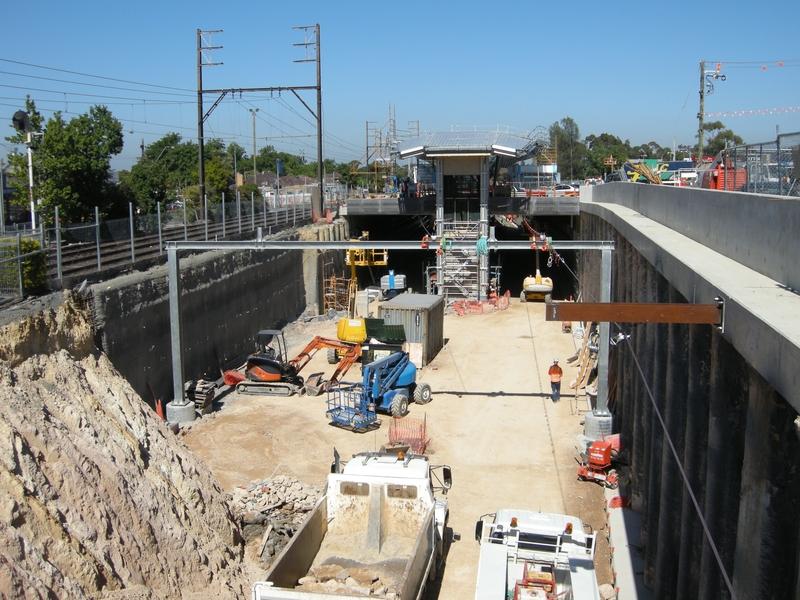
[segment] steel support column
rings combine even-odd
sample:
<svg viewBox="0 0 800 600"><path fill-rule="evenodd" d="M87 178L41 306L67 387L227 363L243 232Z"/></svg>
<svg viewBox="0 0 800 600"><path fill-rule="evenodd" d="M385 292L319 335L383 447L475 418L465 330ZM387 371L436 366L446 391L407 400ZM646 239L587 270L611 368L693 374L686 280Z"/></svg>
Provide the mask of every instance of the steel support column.
<svg viewBox="0 0 800 600"><path fill-rule="evenodd" d="M488 238L489 208L489 176L488 157L482 157L479 186L479 200L480 204L479 227L479 237ZM488 290L489 274L489 258L488 253L483 255L478 255L478 299L485 298Z"/></svg>
<svg viewBox="0 0 800 600"><path fill-rule="evenodd" d="M436 234L437 240L441 240L443 234L444 212L444 205L443 162L441 158L436 158L434 164L436 204ZM443 254L437 254L436 259L436 270L438 294L441 296L444 292L443 280L444 282L443 261Z"/></svg>
<svg viewBox="0 0 800 600"><path fill-rule="evenodd" d="M181 294L180 269L178 249L175 243L167 243L168 266L169 302L170 320L172 365L174 402L181 405L186 404L184 393L184 372L183 349L181 325Z"/></svg>
<svg viewBox="0 0 800 600"><path fill-rule="evenodd" d="M610 416L608 409L608 374L609 340L610 323L602 320L599 324L598 378L597 399L596 416ZM601 271L600 294L600 302L610 302L611 296L611 260L612 256L610 248L604 248L601 253Z"/></svg>

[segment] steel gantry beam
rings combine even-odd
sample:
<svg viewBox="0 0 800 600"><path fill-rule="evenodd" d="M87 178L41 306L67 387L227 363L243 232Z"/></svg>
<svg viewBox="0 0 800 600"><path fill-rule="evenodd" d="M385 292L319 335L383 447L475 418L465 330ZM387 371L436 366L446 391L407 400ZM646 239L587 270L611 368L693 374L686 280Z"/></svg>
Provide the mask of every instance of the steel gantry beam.
<svg viewBox="0 0 800 600"><path fill-rule="evenodd" d="M169 301L174 400L176 405L185 406L187 402L184 393L184 372L180 301L181 295L179 251L203 251L222 250L231 251L262 250L357 250L417 250L434 252L444 248L440 239L432 239L424 241L379 241L375 240L353 241L283 241L264 239L259 227L256 240L248 241L170 241L166 243L168 263ZM610 252L615 248L612 241L562 241L548 240L547 247L541 242L496 240L492 234L487 241L488 250L533 250L537 251L562 250L600 250L610 258ZM474 248L475 242L447 239L444 251L455 249ZM608 295L610 299L610 268L603 270L602 288L608 287ZM605 344L609 343L606 335ZM607 378L607 367L604 374Z"/></svg>
<svg viewBox="0 0 800 600"><path fill-rule="evenodd" d="M213 250L347 250L353 249L376 250L423 250L436 251L443 248L441 240L415 241L375 241L371 240L361 241L284 241L259 238L251 241L182 241L166 242L168 251L172 246L177 250L208 251ZM552 241L546 248L539 244L536 249L543 251L550 249L563 251L572 250L614 250L614 243L609 241L588 242L584 241ZM532 244L528 241L511 241L491 239L486 241L488 250L532 250ZM475 241L453 240L448 239L444 250L474 248Z"/></svg>

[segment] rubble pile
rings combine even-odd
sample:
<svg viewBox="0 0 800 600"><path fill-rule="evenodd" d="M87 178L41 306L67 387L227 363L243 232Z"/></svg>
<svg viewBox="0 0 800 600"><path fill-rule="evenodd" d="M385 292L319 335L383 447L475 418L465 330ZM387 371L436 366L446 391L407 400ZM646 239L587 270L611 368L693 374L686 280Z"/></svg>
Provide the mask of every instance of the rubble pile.
<svg viewBox="0 0 800 600"><path fill-rule="evenodd" d="M307 576L301 578L296 589L304 591L332 594L392 597L392 595L387 593L387 587L375 572L364 568L345 568L336 564L329 564L310 568Z"/></svg>
<svg viewBox="0 0 800 600"><path fill-rule="evenodd" d="M307 513L313 509L321 492L315 486L304 485L295 477L278 475L271 478L236 488L229 496L230 506L235 518L240 521L248 549L248 554L258 560L262 567L266 568L272 563L273 557L280 553L300 526Z"/></svg>

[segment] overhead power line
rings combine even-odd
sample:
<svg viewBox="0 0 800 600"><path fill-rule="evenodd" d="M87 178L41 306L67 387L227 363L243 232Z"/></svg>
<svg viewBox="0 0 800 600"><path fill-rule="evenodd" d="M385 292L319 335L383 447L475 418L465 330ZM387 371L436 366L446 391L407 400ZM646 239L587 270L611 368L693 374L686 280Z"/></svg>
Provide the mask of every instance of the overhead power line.
<svg viewBox="0 0 800 600"><path fill-rule="evenodd" d="M148 94L155 94L160 95L175 96L176 94L172 92L151 91L141 90L140 89L89 83L72 81L68 80L15 73L6 71L0 71L0 74L15 76L54 82L59 83L66 83L72 85L80 85L90 87L120 90L125 91L144 92ZM192 97L187 93L185 94L181 94L187 97Z"/></svg>
<svg viewBox="0 0 800 600"><path fill-rule="evenodd" d="M49 67L0 58L0 62L3 62L52 71L99 79L104 80L143 86L150 87L173 90L183 92L192 93L195 91L187 89L133 81L102 76L89 74Z"/></svg>

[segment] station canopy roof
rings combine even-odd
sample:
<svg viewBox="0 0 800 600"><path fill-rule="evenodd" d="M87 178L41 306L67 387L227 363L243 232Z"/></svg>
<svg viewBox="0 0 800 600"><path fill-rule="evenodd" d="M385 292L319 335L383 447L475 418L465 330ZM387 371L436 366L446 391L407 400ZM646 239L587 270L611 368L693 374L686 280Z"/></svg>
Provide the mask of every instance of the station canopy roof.
<svg viewBox="0 0 800 600"><path fill-rule="evenodd" d="M401 160L414 157L430 158L462 155L495 156L502 166L519 162L540 154L548 145L540 138L533 138L507 133L487 131L463 131L461 132L427 133L423 136L401 141L396 145L395 152Z"/></svg>

